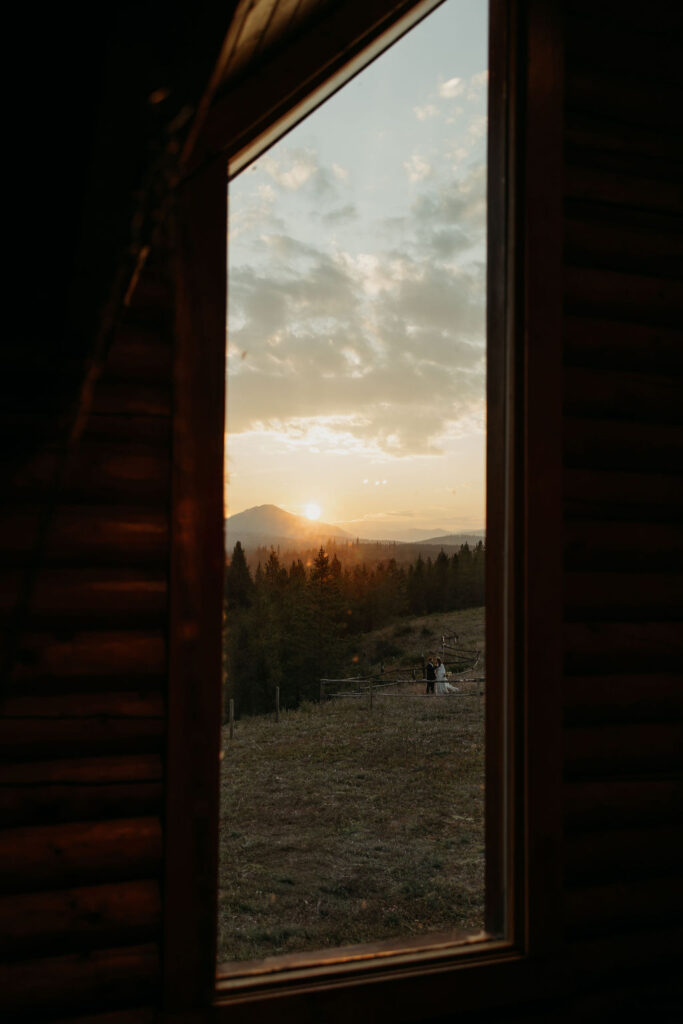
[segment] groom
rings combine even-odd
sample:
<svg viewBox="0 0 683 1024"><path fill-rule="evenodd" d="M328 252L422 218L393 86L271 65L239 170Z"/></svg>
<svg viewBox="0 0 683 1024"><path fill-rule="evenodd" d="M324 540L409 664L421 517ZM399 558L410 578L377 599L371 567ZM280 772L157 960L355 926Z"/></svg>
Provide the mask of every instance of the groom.
<svg viewBox="0 0 683 1024"><path fill-rule="evenodd" d="M426 668L426 679L427 683L426 688L426 694L430 693L434 694L435 690L435 686L436 672L433 664L433 660L430 656Z"/></svg>

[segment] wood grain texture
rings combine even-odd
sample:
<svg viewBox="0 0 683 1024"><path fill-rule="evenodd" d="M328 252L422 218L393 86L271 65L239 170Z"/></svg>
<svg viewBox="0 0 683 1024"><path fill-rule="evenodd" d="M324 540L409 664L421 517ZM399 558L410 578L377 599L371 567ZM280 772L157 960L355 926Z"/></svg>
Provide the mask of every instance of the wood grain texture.
<svg viewBox="0 0 683 1024"><path fill-rule="evenodd" d="M129 943L134 944L154 937L159 928L161 913L161 900L158 881L134 881L130 882L0 897L0 949L4 957L15 961L30 955L49 954L55 947L65 952Z"/></svg>
<svg viewBox="0 0 683 1024"><path fill-rule="evenodd" d="M167 514L161 508L117 507L106 504L90 506L86 504L73 505L66 503L57 508L48 526L42 557L46 565L61 564L68 568L102 566L162 566L168 556L169 530ZM38 530L38 506L34 503L4 509L0 514L0 549L5 565L14 563L24 567L32 556Z"/></svg>
<svg viewBox="0 0 683 1024"><path fill-rule="evenodd" d="M88 623L111 625L122 622L138 626L151 622L160 627L165 620L167 601L167 575L161 570L131 570L110 568L44 569L37 576L31 597L31 616L34 624L43 620L52 623L77 622L82 628ZM19 591L22 572L18 569L13 572L0 574L0 616L12 610L13 595Z"/></svg>
<svg viewBox="0 0 683 1024"><path fill-rule="evenodd" d="M165 722L163 718L140 717L116 717L104 715L89 717L80 716L73 718L62 716L55 718L23 717L4 718L0 720L0 747L5 758L14 759L37 757L68 757L84 755L138 753L157 752L163 749L165 733Z"/></svg>
<svg viewBox="0 0 683 1024"><path fill-rule="evenodd" d="M165 939L164 990L167 1003L183 1010L210 1000L215 981L219 774L224 546L223 529L224 418L225 414L227 166L220 160L184 186L177 202L175 223L176 341L174 387L171 582L167 752L167 798L165 828Z"/></svg>
<svg viewBox="0 0 683 1024"><path fill-rule="evenodd" d="M683 530L678 522L657 523L632 521L628 522L580 520L565 522L565 565L568 572L612 570L618 573L625 571L664 572L680 572L683 568Z"/></svg>
<svg viewBox="0 0 683 1024"><path fill-rule="evenodd" d="M54 633L27 633L22 639L20 659L14 677L16 686L35 680L46 680L56 691L61 686L71 685L70 680L119 677L124 676L130 680L146 676L157 679L163 676L166 664L166 637L161 630L140 631L136 630L75 632L68 628Z"/></svg>
<svg viewBox="0 0 683 1024"><path fill-rule="evenodd" d="M68 1010L81 1012L155 1001L159 990L160 953L157 944L147 943L81 953L26 960L0 966L0 987L7 1012L20 1011L26 1017L48 1014L53 1017Z"/></svg>
<svg viewBox="0 0 683 1024"><path fill-rule="evenodd" d="M27 892L60 886L156 877L161 864L162 850L161 821L157 818L133 818L90 823L73 823L8 829L0 832L0 888L5 893Z"/></svg>
<svg viewBox="0 0 683 1024"><path fill-rule="evenodd" d="M683 909L683 883L675 866L670 873L651 878L631 879L627 881L576 889L567 894L567 933L572 939L616 932L637 922L643 928L674 926L678 923Z"/></svg>
<svg viewBox="0 0 683 1024"><path fill-rule="evenodd" d="M659 779L647 776L639 779L618 779L577 781L564 786L564 810L565 828L567 833L604 828L626 828L630 826L646 827L680 823L683 812L683 778L667 778Z"/></svg>
<svg viewBox="0 0 683 1024"><path fill-rule="evenodd" d="M623 722L674 722L683 720L683 696L678 673L655 673L645 668L640 674L628 671L611 675L565 676L563 697L564 707L564 720L567 725L608 725Z"/></svg>
<svg viewBox="0 0 683 1024"><path fill-rule="evenodd" d="M563 319L564 351L565 364L611 368L618 367L620 371L630 370L641 370L647 373L679 373L683 367L683 332L678 324L671 327L635 323L625 315L620 318L618 314L614 318L583 316L566 314Z"/></svg>
<svg viewBox="0 0 683 1024"><path fill-rule="evenodd" d="M614 724L608 726L581 726L566 729L564 739L565 765L565 776L569 779L604 779L621 776L670 775L676 771L680 763L680 744L681 722L631 722Z"/></svg>
<svg viewBox="0 0 683 1024"><path fill-rule="evenodd" d="M621 881L632 880L638 883L648 878L656 878L660 875L676 875L678 867L683 859L683 826L679 824L667 824L656 826L651 822L645 826L594 831L568 837L565 848L565 877L568 887L578 887L582 881L591 885Z"/></svg>

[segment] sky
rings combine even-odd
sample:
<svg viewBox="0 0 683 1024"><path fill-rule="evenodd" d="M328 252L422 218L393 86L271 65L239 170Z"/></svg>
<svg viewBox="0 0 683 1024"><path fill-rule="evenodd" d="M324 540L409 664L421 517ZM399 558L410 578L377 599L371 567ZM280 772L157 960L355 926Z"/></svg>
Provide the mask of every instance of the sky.
<svg viewBox="0 0 683 1024"><path fill-rule="evenodd" d="M485 527L485 311L488 4L482 0L449 0L229 183L228 238L228 393L226 423L226 514L261 504L275 504L292 513L313 515L365 537L399 537L408 529L474 530Z"/></svg>

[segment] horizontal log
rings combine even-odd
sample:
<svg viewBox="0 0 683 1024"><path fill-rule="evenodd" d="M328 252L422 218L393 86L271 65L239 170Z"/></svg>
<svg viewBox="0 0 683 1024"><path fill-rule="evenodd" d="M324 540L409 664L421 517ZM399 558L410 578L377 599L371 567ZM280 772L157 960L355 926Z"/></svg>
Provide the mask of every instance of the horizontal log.
<svg viewBox="0 0 683 1024"><path fill-rule="evenodd" d="M582 410L576 415L564 415L563 455L565 467L575 469L601 469L637 472L645 474L654 472L666 474L676 466L683 464L683 430L680 425L645 422L591 418L592 416L626 415L622 401L623 392L612 393L608 399L601 402L599 396L600 382L594 382L594 386L581 397L575 380L571 383L572 391L571 399L576 409ZM667 416L677 415L663 403L659 412L650 411L649 418L662 420ZM647 410L643 415L644 420L648 415Z"/></svg>
<svg viewBox="0 0 683 1024"><path fill-rule="evenodd" d="M143 818L122 819L92 823L75 823L6 829L0 833L0 890L9 894L47 888L155 877L160 869L162 854L162 837L161 824L158 818Z"/></svg>
<svg viewBox="0 0 683 1024"><path fill-rule="evenodd" d="M96 384L91 411L95 414L156 417L167 419L167 430L170 431L170 418L172 407L172 396L170 382L152 383L143 383L125 378L113 378L108 373ZM140 439L146 440L144 433Z"/></svg>
<svg viewBox="0 0 683 1024"><path fill-rule="evenodd" d="M680 142L673 134L649 125L631 125L607 119L597 111L569 110L565 112L564 132L565 158L567 164L578 166L590 166L591 161L600 162L606 155L621 162L621 170L633 168L639 174L646 178L657 178L659 164L663 163L663 175L668 182L672 180L671 168L680 160Z"/></svg>
<svg viewBox="0 0 683 1024"><path fill-rule="evenodd" d="M56 949L65 952L144 941L156 937L161 922L161 900L159 883L155 881L134 881L129 882L0 897L0 951L5 957L14 960L31 956L46 955Z"/></svg>
<svg viewBox="0 0 683 1024"><path fill-rule="evenodd" d="M110 717L103 714L90 717L81 716L74 718L36 717L24 718L16 717L0 719L0 757L9 760L36 757L44 758L50 757L104 754L143 753L160 751L163 747L165 731L165 718Z"/></svg>
<svg viewBox="0 0 683 1024"><path fill-rule="evenodd" d="M52 490L59 473L61 502L82 501L92 503L117 502L121 504L150 504L167 501L170 478L170 462L167 451L139 444L135 450L129 445L119 446L95 442L91 444L80 443L74 446L65 458L60 450L43 450L13 474L4 490L16 500L26 500L39 497Z"/></svg>
<svg viewBox="0 0 683 1024"><path fill-rule="evenodd" d="M601 198L598 202L567 199L565 203L564 232L564 259L567 264L633 272L652 276L683 277L683 261L670 214L648 213L619 206L615 209L605 205Z"/></svg>
<svg viewBox="0 0 683 1024"><path fill-rule="evenodd" d="M0 990L3 994L3 1002L8 1012L21 1011L27 1020L31 1013L48 1012L54 1017L60 1011L85 1012L107 1007L113 1008L155 1000L159 993L160 979L160 962L158 945L151 943L142 945L122 947L76 954L71 954L0 965Z"/></svg>
<svg viewBox="0 0 683 1024"><path fill-rule="evenodd" d="M172 379L173 331L148 330L134 325L122 326L117 328L113 342L108 352L104 371L107 377L116 377L128 380L143 380L151 383Z"/></svg>
<svg viewBox="0 0 683 1024"><path fill-rule="evenodd" d="M679 622L617 622L593 621L566 623L564 627L565 675L577 675L596 676L624 672L637 674L644 672L655 674L672 672L676 673L683 670L683 631Z"/></svg>
<svg viewBox="0 0 683 1024"><path fill-rule="evenodd" d="M635 323L626 318L613 320L575 315L565 315L563 319L564 359L566 365L592 366L612 370L617 366L622 370L643 370L648 374L654 371L660 374L683 372L683 332L680 328Z"/></svg>
<svg viewBox="0 0 683 1024"><path fill-rule="evenodd" d="M118 782L110 784L66 783L49 783L42 785L10 785L0 784L0 819L5 827L63 822L95 821L114 818L161 815L164 804L164 785L160 782Z"/></svg>
<svg viewBox="0 0 683 1024"><path fill-rule="evenodd" d="M568 783L564 786L563 795L565 834L600 828L625 828L629 826L645 827L679 823L683 816L683 778L667 779L645 778L641 779L612 779L604 781L577 781Z"/></svg>
<svg viewBox="0 0 683 1024"><path fill-rule="evenodd" d="M623 155L593 158L592 165L585 166L588 160L585 150L571 152L568 157L578 162L566 164L564 174L564 194L567 199L577 201L608 204L613 207L623 207L679 215L683 212L683 197L680 184L673 176L669 179L663 177L661 166L658 174L651 161L645 167L639 163L634 167L625 166ZM572 246L572 235L571 230L567 242ZM570 248L570 253L577 250Z"/></svg>
<svg viewBox="0 0 683 1024"><path fill-rule="evenodd" d="M564 614L566 620L610 619L619 621L636 620L666 621L670 620L679 622L683 632L683 575L674 573L637 573L606 571L602 572L577 572L567 573L564 578Z"/></svg>
<svg viewBox="0 0 683 1024"><path fill-rule="evenodd" d="M564 876L567 886L576 887L582 883L591 885L614 882L631 878L639 881L662 874L676 874L676 869L683 861L683 827L680 823L656 827L644 826L588 832L567 837L564 846Z"/></svg>
<svg viewBox="0 0 683 1024"><path fill-rule="evenodd" d="M674 976L670 970L674 964L677 973L680 957L680 949L683 944L683 926L678 922L671 924L659 925L654 928L639 927L637 920L624 924L611 934L597 937L574 938L564 946L568 966L577 982L584 986L588 983L603 985L608 972L633 970L637 977L642 977L643 972L652 968L664 968L670 978ZM666 1017L657 1017L663 1023Z"/></svg>
<svg viewBox="0 0 683 1024"><path fill-rule="evenodd" d="M565 725L592 725L623 722L683 721L683 690L679 673L657 674L644 670L640 674L627 672L600 676L566 676L563 682L563 708Z"/></svg>
<svg viewBox="0 0 683 1024"><path fill-rule="evenodd" d="M661 82L665 81L680 82L680 52L676 44L676 32L665 35L643 31L644 26L642 18L636 33L631 26L623 21L623 4L617 17L605 16L602 3L597 18L587 13L581 15L574 11L574 3L568 7L564 22L565 60L574 66L585 70L589 68L623 74L632 75L634 66L638 66L638 75Z"/></svg>
<svg viewBox="0 0 683 1024"><path fill-rule="evenodd" d="M3 717L7 719L20 718L58 719L65 718L91 718L103 716L113 718L135 719L158 718L164 716L165 706L161 691L138 692L117 691L109 693L102 692L49 695L24 695L11 692L3 701Z"/></svg>
<svg viewBox="0 0 683 1024"><path fill-rule="evenodd" d="M607 73L601 74L594 70L588 71L570 65L565 76L565 104L568 110L585 111L594 114L599 112L603 117L636 126L641 125L650 128L657 126L668 132L674 124L679 124L680 112L683 107L683 90L671 83L644 81L631 75L622 77Z"/></svg>
<svg viewBox="0 0 683 1024"><path fill-rule="evenodd" d="M0 818L6 826L68 822L159 815L163 807L163 769L161 756L157 754L106 756L45 761L0 762Z"/></svg>
<svg viewBox="0 0 683 1024"><path fill-rule="evenodd" d="M678 281L668 279L601 269L586 269L566 266L563 275L564 286L565 308L571 315L589 315L600 314L611 319L632 319L645 324L679 327L683 310L683 295Z"/></svg>
<svg viewBox="0 0 683 1024"><path fill-rule="evenodd" d="M573 939L580 937L616 932L625 927L629 928L677 925L683 912L683 882L677 870L671 874L643 880L633 879L626 882L575 889L567 893L565 898L567 937Z"/></svg>
<svg viewBox="0 0 683 1024"><path fill-rule="evenodd" d="M621 571L625 569L636 572L681 571L683 567L683 532L678 524L648 523L574 521L565 524L564 547L564 565L567 572L614 570Z"/></svg>
<svg viewBox="0 0 683 1024"><path fill-rule="evenodd" d="M565 775L568 780L579 778L596 780L621 776L663 773L669 776L680 769L681 731L680 722L668 723L631 723L600 726L568 728L564 730L564 753Z"/></svg>
<svg viewBox="0 0 683 1024"><path fill-rule="evenodd" d="M613 521L650 522L678 522L683 516L683 477L672 468L670 473L639 473L620 471L608 472L566 468L563 474L563 487L566 519L609 519Z"/></svg>
<svg viewBox="0 0 683 1024"><path fill-rule="evenodd" d="M164 777L162 761L159 755L152 754L68 759L52 761L10 762L0 764L0 785L27 786L49 784L89 784L94 786L118 782L160 782Z"/></svg>
<svg viewBox="0 0 683 1024"><path fill-rule="evenodd" d="M114 624L128 621L138 625L151 621L161 624L165 619L167 600L167 574L163 570L143 569L120 569L100 567L96 569L43 568L34 578L29 607L32 622L45 618L55 625L74 620L81 624L99 622ZM25 570L16 569L0 573L0 616L13 613L25 578Z"/></svg>
<svg viewBox="0 0 683 1024"><path fill-rule="evenodd" d="M141 1007L108 1013L95 1013L84 1016L80 1015L76 1017L70 1016L66 1018L60 1017L58 1021L54 1019L53 1024L160 1024L159 1011L154 1007Z"/></svg>
<svg viewBox="0 0 683 1024"><path fill-rule="evenodd" d="M577 367L566 367L564 372L563 391L563 408L570 418L568 431L579 426L581 418L593 417L596 441L604 439L618 445L620 437L617 426L601 429L599 421L616 419L624 422L621 432L624 444L637 442L636 431L642 424L644 439L635 453L636 459L640 450L650 450L657 454L660 444L664 455L670 452L672 458L680 454L683 447L680 426L683 421L683 412L681 408L681 383L674 377L664 374ZM585 431L590 432L592 423L585 423ZM630 425L634 437L629 437L628 430ZM658 432L654 425L662 427Z"/></svg>
<svg viewBox="0 0 683 1024"><path fill-rule="evenodd" d="M118 631L66 632L57 637L51 633L27 633L22 639L18 663L15 667L13 679L17 685L27 681L47 678L55 681L54 690L58 689L57 680L69 680L81 677L101 677L105 679L122 676L132 680L147 676L155 678L163 676L166 663L166 640L164 632L151 629L147 631L122 630Z"/></svg>
<svg viewBox="0 0 683 1024"><path fill-rule="evenodd" d="M138 444L142 442L148 447L159 448L168 446L170 433L170 419L158 415L108 414L90 410L79 437L83 444L102 443L111 445ZM65 414L61 417L41 411L29 413L2 413L2 420L9 434L29 443L29 452L33 446L50 450L58 450L63 447L72 427L72 418Z"/></svg>
<svg viewBox="0 0 683 1024"><path fill-rule="evenodd" d="M137 280L131 297L123 312L121 325L116 328L118 332L125 331L132 325L143 328L148 331L152 329L158 332L168 332L169 326L172 322L173 298L172 286L165 268L153 268L147 263Z"/></svg>
<svg viewBox="0 0 683 1024"><path fill-rule="evenodd" d="M165 565L168 558L169 522L166 510L125 507L70 505L61 503L50 517L42 551L43 561L50 563L129 566L138 565ZM34 504L3 509L0 513L0 550L5 564L24 564L31 556L37 542L41 514Z"/></svg>

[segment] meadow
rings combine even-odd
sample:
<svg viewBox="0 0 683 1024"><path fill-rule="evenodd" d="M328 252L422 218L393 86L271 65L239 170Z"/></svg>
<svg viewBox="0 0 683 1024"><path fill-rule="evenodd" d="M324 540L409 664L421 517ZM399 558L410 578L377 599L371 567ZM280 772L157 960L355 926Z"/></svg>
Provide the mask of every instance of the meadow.
<svg viewBox="0 0 683 1024"><path fill-rule="evenodd" d="M283 711L277 723L272 713L237 720L232 741L224 727L221 806L218 961L250 961L274 955L483 927L484 813L483 671L481 664L470 676L477 681L452 680L461 688L456 696L426 698L422 682L387 689L401 696L375 694L371 707L367 696L305 703L296 710ZM440 632L459 631L466 642L483 647L483 608L414 618L362 637L364 659L390 645L395 662L413 661L423 653L439 653Z"/></svg>

